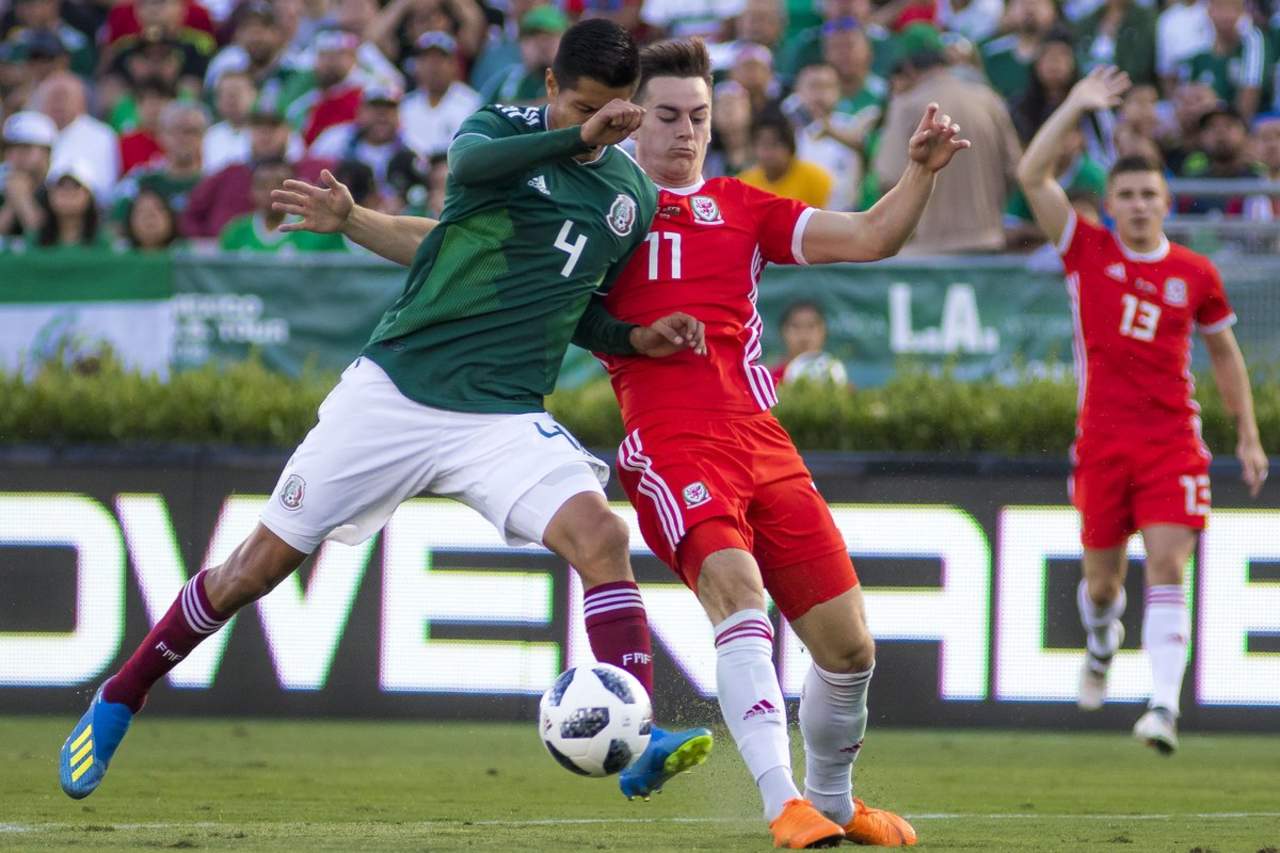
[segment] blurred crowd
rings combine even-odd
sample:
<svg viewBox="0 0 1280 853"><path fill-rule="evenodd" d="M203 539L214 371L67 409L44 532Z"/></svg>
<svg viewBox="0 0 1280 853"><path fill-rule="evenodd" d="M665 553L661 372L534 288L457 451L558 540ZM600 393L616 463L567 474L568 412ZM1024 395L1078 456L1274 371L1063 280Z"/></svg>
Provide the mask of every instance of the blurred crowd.
<svg viewBox="0 0 1280 853"><path fill-rule="evenodd" d="M359 202L392 213L438 214L443 203L446 146L463 118L485 103L537 103L545 97L544 74L565 29L579 17L609 17L646 42L669 36L701 36L711 48L716 74L709 176L725 174L817 206L855 211L873 203L905 169L905 143L929 101L941 102L975 145L943 177L908 252L937 254L1031 248L1042 241L1011 178L1022 148L1081 75L1098 65L1115 64L1135 83L1117 110L1089 117L1066 141L1057 174L1080 213L1097 219L1107 166L1118 156L1141 153L1179 177L1280 179L1280 0L1171 0L975 0L558 0L558 6L522 0L246 0L0 0L0 238L10 250L95 246L161 250L180 242L203 242L230 251L351 251L343 238L279 231L269 192L291 176L313 181L327 167L348 184ZM1179 197L1176 212L1271 221L1280 209L1266 193Z"/></svg>

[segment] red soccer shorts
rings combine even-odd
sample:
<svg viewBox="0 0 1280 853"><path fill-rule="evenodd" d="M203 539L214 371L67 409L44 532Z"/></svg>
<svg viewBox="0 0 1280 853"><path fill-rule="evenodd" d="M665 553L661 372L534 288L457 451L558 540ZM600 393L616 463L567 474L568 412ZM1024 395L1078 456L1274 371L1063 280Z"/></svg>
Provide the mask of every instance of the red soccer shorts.
<svg viewBox="0 0 1280 853"><path fill-rule="evenodd" d="M1072 500L1082 516L1082 544L1089 548L1111 548L1122 544L1132 533L1154 524L1174 524L1197 530L1204 529L1211 500L1208 470L1210 457L1197 436L1192 435L1169 441L1142 441L1134 437L1085 437L1076 448L1076 463L1070 484Z"/></svg>
<svg viewBox="0 0 1280 853"><path fill-rule="evenodd" d="M726 548L739 548L752 553L761 569L763 584L788 620L797 619L815 605L833 599L857 584L857 577L840 532L789 436L772 415L767 414L735 419L680 418L633 430L620 447L618 458L619 479L636 511L645 543L696 592L701 564L711 553Z"/></svg>

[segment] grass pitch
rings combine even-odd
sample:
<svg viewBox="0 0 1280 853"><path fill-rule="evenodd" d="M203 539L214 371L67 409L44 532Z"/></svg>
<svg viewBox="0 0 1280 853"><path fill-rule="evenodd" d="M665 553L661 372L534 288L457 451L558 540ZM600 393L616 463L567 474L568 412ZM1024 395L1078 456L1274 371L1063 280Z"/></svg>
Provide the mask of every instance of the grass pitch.
<svg viewBox="0 0 1280 853"><path fill-rule="evenodd" d="M555 765L538 743L532 725L234 720L192 721L145 716L129 734L102 788L86 801L69 801L58 788L55 755L73 719L0 717L0 850L66 851L188 849L255 851L509 850L530 851L762 851L770 848L753 786L724 731L708 764L670 784L667 792L648 803L626 803L613 781L576 778ZM936 851L1276 851L1280 846L1280 737L1188 736L1178 757L1166 760L1130 741L1124 731L1111 735L909 731L872 730L858 767L858 793L870 802L910 815L921 837L918 849Z"/></svg>

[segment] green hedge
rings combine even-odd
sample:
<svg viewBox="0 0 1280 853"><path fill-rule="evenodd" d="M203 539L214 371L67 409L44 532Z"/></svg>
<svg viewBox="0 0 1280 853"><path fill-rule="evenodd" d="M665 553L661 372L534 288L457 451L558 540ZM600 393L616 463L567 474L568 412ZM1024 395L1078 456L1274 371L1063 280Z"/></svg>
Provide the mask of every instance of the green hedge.
<svg viewBox="0 0 1280 853"><path fill-rule="evenodd" d="M298 442L315 420L315 410L334 382L333 376L310 374L294 381L251 361L224 369L208 368L175 374L167 383L124 371L109 360L72 369L52 364L29 382L15 375L0 375L0 443L145 444L161 442L289 448ZM1014 455L1061 455L1074 437L1075 384L1052 380L1030 380L1009 387L991 381L961 382L905 368L886 387L849 392L818 384L785 386L777 414L801 449L951 453L992 452ZM602 381L577 389L557 392L547 406L583 443L603 450L617 445L624 432L610 386ZM1234 449L1235 433L1211 381L1200 383L1205 438L1216 453L1229 454ZM1280 454L1280 384L1268 377L1255 388L1260 429L1268 452Z"/></svg>

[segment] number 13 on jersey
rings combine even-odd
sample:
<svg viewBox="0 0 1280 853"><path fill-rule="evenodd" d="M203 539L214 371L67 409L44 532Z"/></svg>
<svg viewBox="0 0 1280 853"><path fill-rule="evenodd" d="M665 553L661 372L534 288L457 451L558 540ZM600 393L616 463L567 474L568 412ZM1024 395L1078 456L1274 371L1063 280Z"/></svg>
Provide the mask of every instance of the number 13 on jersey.
<svg viewBox="0 0 1280 853"><path fill-rule="evenodd" d="M1161 307L1141 299L1131 294L1123 294L1122 299L1124 307L1124 312L1121 320L1120 329L1121 334L1146 342L1153 342L1161 313Z"/></svg>

